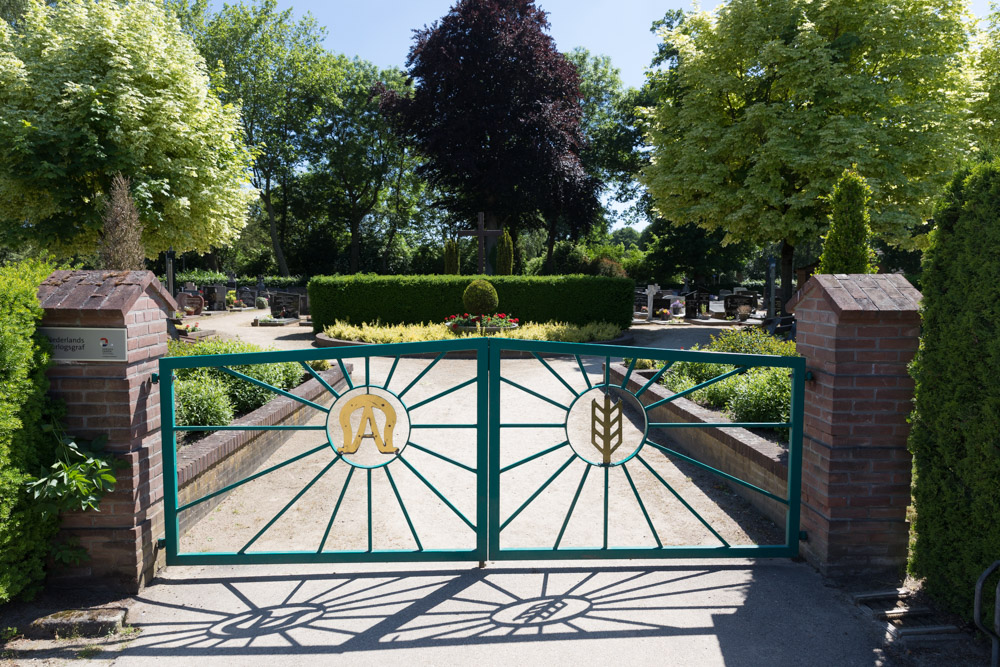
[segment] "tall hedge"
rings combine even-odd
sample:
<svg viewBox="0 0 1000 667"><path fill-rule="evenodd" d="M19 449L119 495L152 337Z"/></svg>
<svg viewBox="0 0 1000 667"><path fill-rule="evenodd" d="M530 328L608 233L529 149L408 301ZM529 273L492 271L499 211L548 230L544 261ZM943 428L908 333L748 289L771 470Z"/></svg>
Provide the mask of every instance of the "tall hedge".
<svg viewBox="0 0 1000 667"><path fill-rule="evenodd" d="M53 436L42 432L41 427L59 417L47 394L49 383L44 373L49 361L48 342L35 336L36 326L42 314L37 298L37 287L50 274L52 266L39 262L30 261L0 268L0 603L22 593L30 593L44 575L44 563L49 544L57 529L56 516L45 520L29 501L25 483L29 476L37 476L54 460L56 440Z"/></svg>
<svg viewBox="0 0 1000 667"><path fill-rule="evenodd" d="M924 259L921 346L911 370L917 387L909 446L914 456L915 541L910 562L913 573L926 579L926 590L966 619L972 616L974 586L980 573L1000 556L1000 383L997 378L1000 357L1000 162L980 165L957 176L935 215L937 226Z"/></svg>
<svg viewBox="0 0 1000 667"><path fill-rule="evenodd" d="M379 321L385 324L410 324L442 321L449 315L463 312L462 295L468 284L482 276L392 276L356 275L352 276L313 277L308 287L313 325L317 332L338 319L358 323ZM498 310L527 321L560 321L581 325L595 321L605 321L626 329L631 324L634 285L629 279L574 275L567 276L490 276L485 278L496 288L499 299Z"/></svg>
<svg viewBox="0 0 1000 667"><path fill-rule="evenodd" d="M875 273L875 254L871 246L872 234L869 223L868 203L871 197L871 190L864 178L853 170L845 170L834 189L831 200L832 211L830 228L823 244L823 248L817 273L826 274L860 274Z"/></svg>

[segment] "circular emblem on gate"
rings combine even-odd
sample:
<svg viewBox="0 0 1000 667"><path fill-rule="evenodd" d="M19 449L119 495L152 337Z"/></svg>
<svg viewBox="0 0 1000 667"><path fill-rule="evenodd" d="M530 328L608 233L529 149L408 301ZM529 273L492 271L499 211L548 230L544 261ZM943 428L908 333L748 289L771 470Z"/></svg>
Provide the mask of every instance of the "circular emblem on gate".
<svg viewBox="0 0 1000 667"><path fill-rule="evenodd" d="M642 448L648 432L648 421L644 406L632 393L612 385L599 385L585 392L575 399L567 413L565 425L567 439L577 456L592 465L607 467L620 466L633 458Z"/></svg>
<svg viewBox="0 0 1000 667"><path fill-rule="evenodd" d="M496 624L511 626L538 626L564 622L585 614L591 609L592 603L586 598L574 596L551 596L525 600L503 607L492 614L491 619Z"/></svg>
<svg viewBox="0 0 1000 667"><path fill-rule="evenodd" d="M406 446L410 433L410 423L407 410L395 394L384 389L373 387L357 387L340 396L332 405L327 417L326 430L328 441L333 449L349 464L356 467L369 469L382 467L392 462Z"/></svg>
<svg viewBox="0 0 1000 667"><path fill-rule="evenodd" d="M236 638L250 638L268 634L274 634L306 626L323 616L327 609L320 605L303 603L254 609L225 619L208 628L207 635L229 639Z"/></svg>

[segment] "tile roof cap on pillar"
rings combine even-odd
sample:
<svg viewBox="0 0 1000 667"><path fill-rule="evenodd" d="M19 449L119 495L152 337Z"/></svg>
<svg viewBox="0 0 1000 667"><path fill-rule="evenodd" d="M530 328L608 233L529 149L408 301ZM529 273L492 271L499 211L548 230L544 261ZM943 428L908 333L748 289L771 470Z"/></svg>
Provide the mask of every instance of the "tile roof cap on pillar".
<svg viewBox="0 0 1000 667"><path fill-rule="evenodd" d="M816 289L829 304L831 309L840 317L849 313L874 315L881 312L914 313L918 312L922 294L900 274L818 274L812 276L803 288L796 293L786 306L791 312Z"/></svg>
<svg viewBox="0 0 1000 667"><path fill-rule="evenodd" d="M177 304L151 271L56 270L40 286L37 293L41 305L49 315L63 311L88 312L109 311L124 314L129 312L142 295L150 288L173 313L177 308Z"/></svg>

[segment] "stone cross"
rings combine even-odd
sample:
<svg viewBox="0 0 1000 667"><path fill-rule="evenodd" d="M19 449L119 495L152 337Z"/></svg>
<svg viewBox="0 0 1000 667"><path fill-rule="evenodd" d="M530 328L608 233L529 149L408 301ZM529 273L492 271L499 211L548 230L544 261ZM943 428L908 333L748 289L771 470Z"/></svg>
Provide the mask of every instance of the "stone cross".
<svg viewBox="0 0 1000 667"><path fill-rule="evenodd" d="M660 290L660 286L657 284L649 284L646 289L647 303L647 320L652 321L653 319L654 298Z"/></svg>
<svg viewBox="0 0 1000 667"><path fill-rule="evenodd" d="M478 228L474 230L462 230L458 232L458 236L476 236L478 239L478 274L486 274L486 262L485 241L487 237L497 237L502 236L503 230L485 230L485 217L483 212L478 212Z"/></svg>

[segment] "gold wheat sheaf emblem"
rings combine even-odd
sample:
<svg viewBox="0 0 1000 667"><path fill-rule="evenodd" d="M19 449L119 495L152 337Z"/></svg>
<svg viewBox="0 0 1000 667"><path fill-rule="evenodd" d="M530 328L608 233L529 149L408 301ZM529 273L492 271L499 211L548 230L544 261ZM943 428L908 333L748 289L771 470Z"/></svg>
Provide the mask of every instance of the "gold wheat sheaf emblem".
<svg viewBox="0 0 1000 667"><path fill-rule="evenodd" d="M606 395L603 398L603 405L596 399L592 400L592 445L601 452L603 465L607 466L611 464L611 455L622 445L622 402L620 398L616 403L612 404L610 396Z"/></svg>

